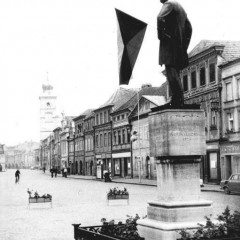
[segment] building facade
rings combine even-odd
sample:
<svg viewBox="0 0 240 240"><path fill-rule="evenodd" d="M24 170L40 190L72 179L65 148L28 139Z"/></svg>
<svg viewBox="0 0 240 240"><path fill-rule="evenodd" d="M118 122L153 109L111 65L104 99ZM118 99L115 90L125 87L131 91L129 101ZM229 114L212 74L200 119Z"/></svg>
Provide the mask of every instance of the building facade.
<svg viewBox="0 0 240 240"><path fill-rule="evenodd" d="M61 131L61 127L58 127L53 130L53 143L52 150L53 148L52 159L52 167L58 170L59 173L61 170L61 144L60 137Z"/></svg>
<svg viewBox="0 0 240 240"><path fill-rule="evenodd" d="M85 175L90 176L96 175L96 165L94 149L94 126L95 120L94 113L91 109L88 114L87 112L86 115L84 119L84 127L85 145L84 143L85 149Z"/></svg>
<svg viewBox="0 0 240 240"><path fill-rule="evenodd" d="M84 150L85 146L84 145L85 141L84 132L84 119L86 115L84 114L82 114L77 117L73 118L74 123L75 127L75 138L74 140L75 144L75 148L73 168L73 174L84 175L85 173L85 161L84 154L85 156Z"/></svg>
<svg viewBox="0 0 240 240"><path fill-rule="evenodd" d="M238 52L239 55L234 58L234 57L230 60L222 63L220 67L222 71L222 119L223 137L220 145L221 167L221 173L222 179L228 179L231 174L240 172L240 53ZM240 43L237 45L240 51Z"/></svg>
<svg viewBox="0 0 240 240"><path fill-rule="evenodd" d="M205 182L219 182L221 179L220 152L220 144L222 136L222 118L221 109L222 99L221 101L222 93L221 70L218 66L229 57L231 49L231 43L227 42L202 40L199 44L197 44L189 54L189 66L181 71L181 77L184 93L185 103L190 104L199 104L204 111L206 118L205 126L206 140L206 155L202 156L201 169L201 178L203 178Z"/></svg>
<svg viewBox="0 0 240 240"><path fill-rule="evenodd" d="M120 106L120 109L116 109L112 114L112 150L113 168L114 170L113 175L115 176L128 177L132 177L133 175L132 171L131 152L131 144L130 140L131 132L131 125L129 124L128 117L130 110L127 106L127 108L123 107L122 109Z"/></svg>
<svg viewBox="0 0 240 240"><path fill-rule="evenodd" d="M157 107L165 104L166 100L165 96L146 95L142 95L142 96L139 100L139 104L137 104L129 116L129 120L132 126L132 132L136 132L137 140L132 142L132 151L133 171L133 175L141 178L156 179L156 166L154 156L150 156L150 151L149 128L149 123L148 116L151 112L151 108Z"/></svg>

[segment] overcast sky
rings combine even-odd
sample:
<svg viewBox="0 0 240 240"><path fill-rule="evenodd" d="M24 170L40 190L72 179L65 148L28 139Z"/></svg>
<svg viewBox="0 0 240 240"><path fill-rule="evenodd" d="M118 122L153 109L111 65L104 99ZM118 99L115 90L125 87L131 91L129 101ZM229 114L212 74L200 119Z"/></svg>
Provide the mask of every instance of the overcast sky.
<svg viewBox="0 0 240 240"><path fill-rule="evenodd" d="M105 102L118 87L117 28L115 7L149 24L148 25L142 48L138 57L129 87L139 87L144 83L150 83L154 86L160 86L164 80L161 74L161 69L158 65L158 43L156 28L156 17L161 7L160 0L27 0L0 0L0 79L1 83L0 94L1 109L0 134L0 142L9 146L28 140L39 141L39 96L42 92L41 86L46 80L48 71L49 82L53 86L58 97L58 112L64 111L66 115L78 115L88 108L96 108ZM193 34L189 51L202 39L217 40L240 40L240 32L239 27L240 17L239 10L240 0L180 0L188 15L193 27Z"/></svg>

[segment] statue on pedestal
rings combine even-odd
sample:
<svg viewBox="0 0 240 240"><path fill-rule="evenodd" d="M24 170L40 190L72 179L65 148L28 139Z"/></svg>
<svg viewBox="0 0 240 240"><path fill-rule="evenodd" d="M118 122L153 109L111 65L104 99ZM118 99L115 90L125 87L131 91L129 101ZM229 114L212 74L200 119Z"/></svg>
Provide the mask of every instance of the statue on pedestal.
<svg viewBox="0 0 240 240"><path fill-rule="evenodd" d="M160 0L161 3L163 3L162 9L158 15L157 19L158 39L160 40L159 57L159 65L165 65L166 74L169 85L172 92L172 98L169 106L173 108L182 108L184 104L184 100L183 89L179 75L179 71L188 66L188 56L187 51L191 38L192 33L192 29L191 24L184 9L177 1L173 0Z"/></svg>

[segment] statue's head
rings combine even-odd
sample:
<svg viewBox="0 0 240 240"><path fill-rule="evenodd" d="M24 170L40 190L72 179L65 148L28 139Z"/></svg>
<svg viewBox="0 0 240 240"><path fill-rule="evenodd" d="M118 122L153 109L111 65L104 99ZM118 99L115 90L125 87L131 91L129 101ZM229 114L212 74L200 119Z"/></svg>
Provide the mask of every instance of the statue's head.
<svg viewBox="0 0 240 240"><path fill-rule="evenodd" d="M161 3L164 3L168 0L160 0Z"/></svg>

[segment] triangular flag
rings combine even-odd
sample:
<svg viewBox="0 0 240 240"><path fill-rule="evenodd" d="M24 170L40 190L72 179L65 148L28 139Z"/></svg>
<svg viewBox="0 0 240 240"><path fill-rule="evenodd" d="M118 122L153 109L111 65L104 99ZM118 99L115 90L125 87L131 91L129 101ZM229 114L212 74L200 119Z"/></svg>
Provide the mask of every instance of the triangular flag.
<svg viewBox="0 0 240 240"><path fill-rule="evenodd" d="M115 8L118 21L118 50L119 72L119 84L128 84L132 74L133 69L141 47L145 33L147 25L146 23L135 18Z"/></svg>

